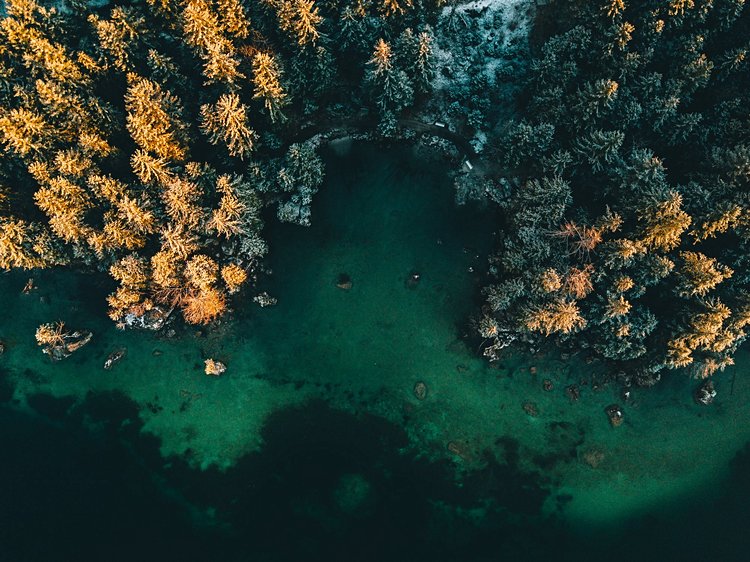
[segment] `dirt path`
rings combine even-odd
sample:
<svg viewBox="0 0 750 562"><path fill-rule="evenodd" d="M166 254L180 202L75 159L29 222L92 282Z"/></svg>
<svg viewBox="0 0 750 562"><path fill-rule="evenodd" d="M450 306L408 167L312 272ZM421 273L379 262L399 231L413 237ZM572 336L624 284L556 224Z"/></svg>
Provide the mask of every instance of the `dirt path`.
<svg viewBox="0 0 750 562"><path fill-rule="evenodd" d="M469 173L476 175L486 175L489 171L489 166L479 158L468 138L450 130L447 126L443 127L435 124L425 122L412 118L401 118L397 121L400 127L446 139L456 147L465 161L471 162L472 167ZM327 119L305 128L301 129L295 142L301 142L318 134L327 134L331 140L347 136L351 134L368 132L373 130L377 124L375 120L368 116L358 118L354 117L334 119Z"/></svg>

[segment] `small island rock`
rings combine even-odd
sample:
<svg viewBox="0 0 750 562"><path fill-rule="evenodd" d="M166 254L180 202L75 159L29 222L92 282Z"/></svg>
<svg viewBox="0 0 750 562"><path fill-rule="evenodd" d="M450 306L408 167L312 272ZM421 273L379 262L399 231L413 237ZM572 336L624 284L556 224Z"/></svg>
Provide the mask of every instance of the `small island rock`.
<svg viewBox="0 0 750 562"><path fill-rule="evenodd" d="M220 362L210 358L205 360L205 374L212 376L219 376L223 374L227 369L226 365Z"/></svg>
<svg viewBox="0 0 750 562"><path fill-rule="evenodd" d="M74 352L89 343L93 334L89 331L79 331L69 332L65 331L65 326L63 322L41 324L36 330L36 338L37 342L42 348L43 353L47 354L54 361L58 361L69 356Z"/></svg>

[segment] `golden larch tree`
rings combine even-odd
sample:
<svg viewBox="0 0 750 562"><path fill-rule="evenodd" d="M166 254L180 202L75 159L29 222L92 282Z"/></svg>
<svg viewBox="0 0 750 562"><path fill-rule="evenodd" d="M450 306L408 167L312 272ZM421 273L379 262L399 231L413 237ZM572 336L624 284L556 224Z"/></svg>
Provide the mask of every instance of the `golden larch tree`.
<svg viewBox="0 0 750 562"><path fill-rule="evenodd" d="M221 95L215 104L206 104L201 106L201 128L205 134L209 136L210 142L215 145L224 144L227 148L230 155L243 159L252 153L257 134L248 126L248 107L242 104L238 95L233 93Z"/></svg>
<svg viewBox="0 0 750 562"><path fill-rule="evenodd" d="M163 91L160 85L150 80L131 74L129 78L129 85L125 98L127 114L126 125L128 132L139 147L163 159L181 161L187 153L187 128L182 119L182 106L177 97L167 91Z"/></svg>
<svg viewBox="0 0 750 562"><path fill-rule="evenodd" d="M281 85L281 71L276 61L271 54L262 52L257 52L253 58L252 64L253 70L254 98L262 100L265 107L272 121L285 120L281 110L288 102L287 96Z"/></svg>

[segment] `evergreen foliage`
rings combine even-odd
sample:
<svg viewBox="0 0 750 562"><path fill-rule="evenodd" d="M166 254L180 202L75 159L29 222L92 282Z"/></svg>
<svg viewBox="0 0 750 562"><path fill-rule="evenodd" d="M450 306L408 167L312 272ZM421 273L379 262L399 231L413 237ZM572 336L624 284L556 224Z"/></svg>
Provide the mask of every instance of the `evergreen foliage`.
<svg viewBox="0 0 750 562"><path fill-rule="evenodd" d="M742 0L701 0L658 2L650 0L552 2L542 13L549 35L530 64L519 120L504 126L495 140L498 167L504 171L489 196L501 204L506 222L491 269L496 279L485 291L487 303L478 324L481 335L491 339L485 354L494 359L512 333L530 341L552 335L562 342L584 348L613 363L626 383L654 384L667 369L689 366L691 372L704 378L732 363L732 354L746 338L750 295L748 260L750 237L750 57L750 10ZM507 184L520 186L508 193Z"/></svg>
<svg viewBox="0 0 750 562"><path fill-rule="evenodd" d="M227 296L253 281L255 270L268 248L262 237L264 207L273 206L281 220L309 225L311 199L321 184L324 172L315 141L301 143L297 132L312 119L326 120L329 107L348 108L354 116L369 97L393 114L412 104L412 80L420 92L427 91L432 75L430 41L425 21L435 16L436 3L298 0L139 0L109 7L75 5L72 9L49 8L32 0L8 0L0 25L0 179L13 178L11 192L0 188L0 268L39 268L65 264L107 270L120 285L108 300L111 318L124 326L156 309L180 308L186 321L206 324L227 308ZM398 87L382 74L374 85L365 79L372 51L384 38L404 35L412 38L399 54ZM426 30L414 36L407 28Z"/></svg>

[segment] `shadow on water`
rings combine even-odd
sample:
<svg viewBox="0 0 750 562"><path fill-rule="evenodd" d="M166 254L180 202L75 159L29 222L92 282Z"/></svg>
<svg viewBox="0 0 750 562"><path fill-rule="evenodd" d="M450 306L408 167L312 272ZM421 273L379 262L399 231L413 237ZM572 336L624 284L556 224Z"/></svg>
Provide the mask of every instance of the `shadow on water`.
<svg viewBox="0 0 750 562"><path fill-rule="evenodd" d="M518 524L472 529L470 518L456 516L491 499L506 512L540 506L546 494L532 475L522 475L514 465L493 462L484 474L473 474L466 487L458 484L449 461L435 462L403 452L409 443L403 429L370 414L357 416L332 409L319 400L270 415L263 431L264 446L259 452L248 454L227 471L193 469L181 458L162 459L158 440L142 432L136 404L118 393L89 394L82 405L40 394L29 398L39 417L4 409L0 413L4 426L15 429L0 436L5 458L0 471L7 494L0 505L0 545L3 560L195 559L205 556L244 561L252 551L254 560L470 560L484 547L499 545L519 532ZM209 510L216 515L211 526L188 517ZM513 496L499 492L502 480L519 485Z"/></svg>
<svg viewBox="0 0 750 562"><path fill-rule="evenodd" d="M193 535L184 510L163 496L152 481L149 472L116 440L110 440L105 433L94 438L80 425L69 422L64 426L44 417L37 417L0 406L0 449L3 453L0 468L0 559L14 562L64 560L130 560L189 558L193 553L205 549L201 543L206 538ZM39 396L35 403L56 417L65 410L66 404Z"/></svg>
<svg viewBox="0 0 750 562"><path fill-rule="evenodd" d="M293 560L402 561L587 560L601 557L608 560L746 560L750 488L750 446L733 461L731 479L712 500L684 505L632 521L607 535L587 536L585 529L567 530L557 519L541 518L539 511L548 494L544 477L518 469L517 443L510 437L503 438L504 459L487 458L487 467L457 480L450 461L434 462L408 452L406 436L401 428L379 417L334 411L321 400L279 411L268 418L263 431L263 449L247 455L228 471L192 469L183 458L161 458L158 439L142 432L137 406L119 393L92 393L81 405L39 394L29 400L40 416L0 408L0 421L7 430L1 433L3 498L0 504L0 559L5 560L227 560L282 561Z"/></svg>

